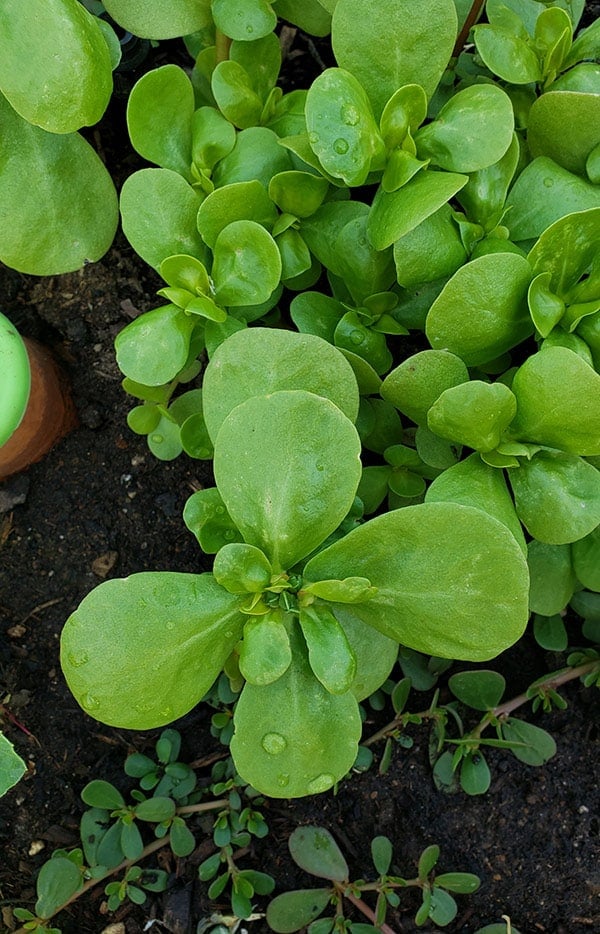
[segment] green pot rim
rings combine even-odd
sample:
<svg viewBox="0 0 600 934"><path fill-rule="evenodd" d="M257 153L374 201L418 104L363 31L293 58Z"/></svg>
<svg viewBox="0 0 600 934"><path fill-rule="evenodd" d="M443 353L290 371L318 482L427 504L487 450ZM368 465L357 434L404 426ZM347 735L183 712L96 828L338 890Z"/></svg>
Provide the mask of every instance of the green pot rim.
<svg viewBox="0 0 600 934"><path fill-rule="evenodd" d="M30 392L31 376L27 351L23 340L7 317L0 312L0 447L8 440L19 425L26 410Z"/></svg>

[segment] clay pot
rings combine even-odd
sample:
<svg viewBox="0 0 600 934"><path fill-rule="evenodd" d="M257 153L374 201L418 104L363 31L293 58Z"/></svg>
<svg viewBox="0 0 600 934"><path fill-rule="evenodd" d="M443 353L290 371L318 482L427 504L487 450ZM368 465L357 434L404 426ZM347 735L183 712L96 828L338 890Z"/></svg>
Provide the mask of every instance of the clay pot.
<svg viewBox="0 0 600 934"><path fill-rule="evenodd" d="M26 468L46 455L54 445L77 425L77 416L70 394L66 378L49 350L35 340L24 338L31 371L31 387L26 411L19 425L5 444L0 447L0 481Z"/></svg>

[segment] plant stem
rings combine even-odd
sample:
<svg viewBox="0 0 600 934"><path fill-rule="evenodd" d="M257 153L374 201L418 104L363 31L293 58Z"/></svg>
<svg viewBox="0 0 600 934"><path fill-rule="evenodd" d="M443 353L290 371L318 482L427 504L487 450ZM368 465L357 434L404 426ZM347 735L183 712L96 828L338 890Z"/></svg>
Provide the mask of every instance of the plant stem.
<svg viewBox="0 0 600 934"><path fill-rule="evenodd" d="M344 892L344 897L346 898L372 922L382 934L396 934L390 926L385 923L378 925L376 923L376 916L372 909L360 898L350 892Z"/></svg>
<svg viewBox="0 0 600 934"><path fill-rule="evenodd" d="M231 43L231 38L227 36L218 29L216 31L216 64L228 60Z"/></svg>
<svg viewBox="0 0 600 934"><path fill-rule="evenodd" d="M457 58L462 51L470 30L479 17L485 0L475 0L458 36L452 54L452 58Z"/></svg>
<svg viewBox="0 0 600 934"><path fill-rule="evenodd" d="M125 859L117 866L109 870L101 877L88 880L48 918L42 920L46 921L54 917L85 893L114 874L127 869L163 847L169 843L169 836L154 840L145 847L137 859ZM176 812L179 815L185 813L195 813L218 809L228 805L227 799L218 799L218 800L179 807ZM26 928L20 927L14 934L27 934Z"/></svg>

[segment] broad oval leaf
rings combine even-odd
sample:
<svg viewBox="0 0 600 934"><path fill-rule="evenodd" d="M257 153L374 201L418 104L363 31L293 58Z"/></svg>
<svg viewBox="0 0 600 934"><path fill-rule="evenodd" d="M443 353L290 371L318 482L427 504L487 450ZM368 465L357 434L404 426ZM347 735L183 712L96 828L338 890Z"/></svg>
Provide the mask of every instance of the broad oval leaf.
<svg viewBox="0 0 600 934"><path fill-rule="evenodd" d="M227 36L235 40L248 41L255 40L272 32L277 23L277 16L268 0L236 0L235 5L228 0L212 0L211 7L216 27Z"/></svg>
<svg viewBox="0 0 600 934"><path fill-rule="evenodd" d="M329 608L323 604L317 604L300 608L299 622L308 648L309 663L316 677L331 694L343 694L350 690L356 674L356 659L343 629Z"/></svg>
<svg viewBox="0 0 600 934"><path fill-rule="evenodd" d="M560 297L566 297L569 290L590 273L597 258L600 241L600 206L586 211L571 213L561 218L546 228L530 251L527 258L534 272L550 274L549 287Z"/></svg>
<svg viewBox="0 0 600 934"><path fill-rule="evenodd" d="M476 710L487 711L497 706L502 698L506 684L504 677L500 674L492 670L485 670L481 669L459 672L451 676L448 682L449 689L459 701Z"/></svg>
<svg viewBox="0 0 600 934"><path fill-rule="evenodd" d="M301 635L293 626L291 636L293 659L287 671L277 680L266 686L245 685L237 704L234 716L235 732L231 741L231 753L237 770L244 780L262 793L277 798L300 797L327 791L349 771L356 757L362 726L357 702L351 694L331 695L314 676L309 666Z"/></svg>
<svg viewBox="0 0 600 934"><path fill-rule="evenodd" d="M217 553L213 566L213 573L217 582L231 593L261 593L269 584L272 574L272 569L265 555L256 547L241 543L231 543L226 545Z"/></svg>
<svg viewBox="0 0 600 934"><path fill-rule="evenodd" d="M508 475L513 492L517 514L529 533L538 540L550 544L563 544L573 542L591 533L600 523L600 471L580 457L556 451L545 451L541 450L529 461L523 460L518 468L509 470Z"/></svg>
<svg viewBox="0 0 600 934"><path fill-rule="evenodd" d="M584 538L574 543L571 550L572 555L573 569L579 581L587 588L596 592L600 593L600 526Z"/></svg>
<svg viewBox="0 0 600 934"><path fill-rule="evenodd" d="M430 159L432 163L452 172L469 173L481 170L499 161L507 151L512 141L514 126L513 108L509 97L501 88L490 84L475 84L460 91L450 98L433 121L416 133L415 142L419 159Z"/></svg>
<svg viewBox="0 0 600 934"><path fill-rule="evenodd" d="M236 332L221 344L212 356L204 374L203 391L204 416L209 433L213 440L226 417L237 405L252 397L282 390L301 389L329 399L353 422L357 417L359 402L358 390L352 369L342 353L321 338L285 330L258 327Z"/></svg>
<svg viewBox="0 0 600 934"><path fill-rule="evenodd" d="M492 361L532 334L533 328L527 305L527 292L531 278L531 267L523 257L513 253L496 253L482 256L460 267L431 306L426 323L426 334L434 349L447 350L459 356L467 366L476 366Z"/></svg>
<svg viewBox="0 0 600 934"><path fill-rule="evenodd" d="M527 140L532 156L547 156L566 169L577 174L585 177L587 157L599 143L598 125L600 125L600 83L597 93L584 93L566 90L550 90L536 99L529 112L527 128ZM569 133L564 132L565 125L569 127Z"/></svg>
<svg viewBox="0 0 600 934"><path fill-rule="evenodd" d="M546 156L538 156L525 167L516 180L507 197L506 206L511 208L507 220L512 240L517 242L538 237L554 222L567 214L584 211L594 207L600 207L600 187L568 171Z"/></svg>
<svg viewBox="0 0 600 934"><path fill-rule="evenodd" d="M530 574L530 608L532 612L547 617L551 617L562 612L571 598L577 586L577 579L570 549L576 545L550 545L533 539L528 545L527 557Z"/></svg>
<svg viewBox="0 0 600 934"><path fill-rule="evenodd" d="M469 380L468 369L460 357L443 350L425 350L409 357L387 375L381 387L381 396L419 425L426 425L428 410L445 390Z"/></svg>
<svg viewBox="0 0 600 934"><path fill-rule="evenodd" d="M346 881L349 876L348 864L330 832L326 828L310 825L295 828L289 838L288 846L293 859L300 868L314 876L340 882Z"/></svg>
<svg viewBox="0 0 600 934"><path fill-rule="evenodd" d="M43 864L38 875L36 886L38 896L35 907L35 911L38 917L44 919L52 917L83 885L83 876L78 864L63 856L54 856Z"/></svg>
<svg viewBox="0 0 600 934"><path fill-rule="evenodd" d="M387 192L380 186L375 195L368 217L367 230L370 241L376 250L383 250L410 232L449 201L468 181L468 176L460 174L429 170L423 170L397 191Z"/></svg>
<svg viewBox="0 0 600 934"><path fill-rule="evenodd" d="M0 124L2 128L2 146L0 150L0 261L23 273L42 276L55 275L80 269L86 262L97 261L109 249L116 231L118 220L117 196L112 180L100 158L83 137L76 133L54 134L29 124L18 115L0 93Z"/></svg>
<svg viewBox="0 0 600 934"><path fill-rule="evenodd" d="M255 221L247 220L237 220L227 225L218 235L214 247L212 274L215 288L215 300L221 305L230 306L257 305L267 301L280 282L282 267L280 254L274 239L263 226Z"/></svg>
<svg viewBox="0 0 600 934"><path fill-rule="evenodd" d="M430 503L396 510L370 520L312 558L305 567L304 576L309 581L356 575L368 577L378 593L367 602L345 607L346 615L350 612L396 641L424 653L457 659L484 660L492 658L519 638L527 622L529 582L525 558L512 534L500 522L476 508L449 503Z"/></svg>
<svg viewBox="0 0 600 934"><path fill-rule="evenodd" d="M267 923L271 929L279 934L292 934L310 923L321 914L328 904L331 898L331 889L314 889L298 890L283 892L271 901L267 907L266 915Z"/></svg>
<svg viewBox="0 0 600 934"><path fill-rule="evenodd" d="M127 105L127 125L132 144L138 153L147 160L163 168L172 170L183 176L187 181L191 181L192 141L192 121L195 107L193 86L185 71L177 65L169 64L148 72L139 79L130 93Z"/></svg>
<svg viewBox="0 0 600 934"><path fill-rule="evenodd" d="M195 326L195 317L186 315L178 306L170 304L152 310L135 319L122 330L115 339L116 359L121 370L129 378L148 386L160 386L172 380L184 367L188 358L192 332Z"/></svg>
<svg viewBox="0 0 600 934"><path fill-rule="evenodd" d="M198 211L197 224L202 238L210 248L214 249L219 234L230 222L242 220L251 220L257 222L270 231L277 217L277 212L264 187L258 180L234 183L217 188L205 198Z"/></svg>
<svg viewBox="0 0 600 934"><path fill-rule="evenodd" d="M0 12L0 89L15 110L28 122L53 133L70 133L82 127L94 124L99 120L107 106L112 92L112 68L108 46L97 20L76 0L4 0Z"/></svg>
<svg viewBox="0 0 600 934"><path fill-rule="evenodd" d="M538 57L531 43L505 29L500 28L496 25L484 24L475 27L473 34L478 53L487 67L495 74L512 84L521 85L541 81L543 77Z"/></svg>
<svg viewBox="0 0 600 934"><path fill-rule="evenodd" d="M123 231L136 252L150 265L158 269L163 260L172 255L188 254L202 260L206 259L206 247L197 230L196 219L201 198L182 176L171 169L141 169L127 178L121 190L120 201Z"/></svg>
<svg viewBox="0 0 600 934"><path fill-rule="evenodd" d="M15 751L13 746L7 738L0 732L0 798L12 787L17 783L26 771L26 766L24 761Z"/></svg>
<svg viewBox="0 0 600 934"><path fill-rule="evenodd" d="M502 726L502 733L505 739L517 743L511 751L518 760L532 766L541 766L556 754L556 744L552 736L541 728L522 720L510 717Z"/></svg>
<svg viewBox="0 0 600 934"><path fill-rule="evenodd" d="M284 614L280 611L266 614L255 619L249 619L244 628L244 637L239 650L239 666L242 674L248 683L260 686L267 685L281 677L290 665L292 657L289 639L283 618Z"/></svg>
<svg viewBox="0 0 600 934"><path fill-rule="evenodd" d="M86 713L106 723L132 729L148 729L170 722L190 710L211 686L241 634L245 618L238 610L242 598L230 594L217 584L211 574L187 574L171 572L143 572L127 578L106 581L90 593L66 622L61 638L61 663L68 686Z"/></svg>
<svg viewBox="0 0 600 934"><path fill-rule="evenodd" d="M260 547L270 560L275 572L290 569L334 531L351 508L360 477L360 441L354 425L332 402L307 391L277 391L271 395L253 397L234 408L223 422L215 441L214 471L218 489L233 520L248 543Z"/></svg>
<svg viewBox="0 0 600 934"><path fill-rule="evenodd" d="M413 0L389 0L384 4L376 0L338 0L333 13L332 26L332 45L338 64L354 74L368 92L373 104L374 113L379 117L387 101L401 86L413 83L421 85L430 99L450 59L457 34L457 17L455 4L450 0L420 0L418 15L415 15Z"/></svg>
<svg viewBox="0 0 600 934"><path fill-rule="evenodd" d="M31 373L27 349L23 340L10 320L0 313L0 396L2 400L2 411L0 417L0 448L8 440L21 422L27 407L31 386Z"/></svg>
<svg viewBox="0 0 600 934"><path fill-rule="evenodd" d="M445 390L428 411L427 422L429 429L442 437L482 452L493 451L500 443L505 431L514 418L517 408L517 400L509 388L501 382L489 383L478 380L473 380Z"/></svg>
<svg viewBox="0 0 600 934"><path fill-rule="evenodd" d="M169 0L168 6L153 4L149 7L147 0L103 0L106 10L117 23L135 36L152 39L166 39L189 35L212 25L211 0Z"/></svg>
<svg viewBox="0 0 600 934"><path fill-rule="evenodd" d="M356 671L350 690L357 700L361 701L373 694L388 678L398 657L398 645L396 641L375 630L353 614L351 605L347 607L349 611L346 615L344 604L336 604L335 615L342 627L356 659Z"/></svg>
<svg viewBox="0 0 600 934"><path fill-rule="evenodd" d="M511 436L520 441L537 443L562 450L572 454L587 455L600 455L600 375L576 353L564 347L550 346L529 357L516 373L512 383L512 389L517 400L517 413L510 429Z"/></svg>

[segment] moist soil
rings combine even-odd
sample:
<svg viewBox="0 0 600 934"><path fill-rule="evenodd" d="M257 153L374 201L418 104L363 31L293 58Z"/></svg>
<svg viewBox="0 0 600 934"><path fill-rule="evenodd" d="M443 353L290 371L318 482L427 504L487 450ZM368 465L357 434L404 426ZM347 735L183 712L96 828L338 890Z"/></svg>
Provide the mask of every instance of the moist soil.
<svg viewBox="0 0 600 934"><path fill-rule="evenodd" d="M141 733L109 728L83 713L67 689L59 665L59 637L65 619L100 580L148 570L210 571L210 562L183 525L181 514L188 495L213 481L207 463L183 457L168 463L157 461L125 422L131 403L123 393L113 351L114 336L136 315L156 306L160 281L119 235L106 258L73 274L47 278L28 277L0 266L0 307L23 333L50 345L69 377L80 424L43 461L0 485L0 713L3 729L29 767L26 777L0 801L0 932L17 929L10 907L34 907L36 874L55 848L77 846L82 788L95 777L115 782L125 792L132 784L121 771L126 754L136 750L151 754L160 731ZM396 746L389 770L379 775L383 746L375 745L375 763L369 771L350 775L334 792L299 800L266 799L261 809L271 830L267 837L252 842L238 865L271 873L278 892L321 884L294 866L286 846L289 835L300 824L319 824L331 832L346 855L353 878L373 877L369 844L373 836L384 833L394 844L393 872L411 878L421 851L434 842L441 848L439 871L469 871L481 877L481 889L471 896L458 896L458 917L445 930L452 934L473 934L482 926L509 917L522 934L597 934L600 930L600 800L596 767L600 743L598 694L575 681L563 689L567 710L533 715L528 707L519 712L553 734L558 753L541 768L525 766L504 750L486 753L492 772L491 788L484 796L446 795L433 785L426 726L411 727L412 749ZM196 866L213 851L209 820L191 822L199 845L189 858L177 860L159 853L158 863L170 873L169 889L139 907L128 904L107 916L101 884L75 902L56 920L64 934L137 934L145 930L190 934L216 911L230 912L226 897L210 902ZM507 698L522 693L533 680L564 665L564 656L542 651L529 635L492 664L507 679ZM125 145L124 91L91 136L118 183L140 164ZM183 734L182 760L208 763L225 752L210 730L211 709L202 705L174 725ZM418 897L409 889L387 920L394 932L414 932ZM323 56L300 37L293 37L290 62L312 68ZM376 712L366 705L365 737L374 733L394 715L391 706ZM243 924L250 934L265 934L265 898L256 898L257 919ZM412 692L408 709L425 710L431 696ZM151 65L174 59L169 44L161 44ZM198 766L200 784L210 783L210 765ZM576 645L580 629L575 620L569 624ZM442 702L450 698L442 680ZM421 930L440 930L429 922Z"/></svg>

